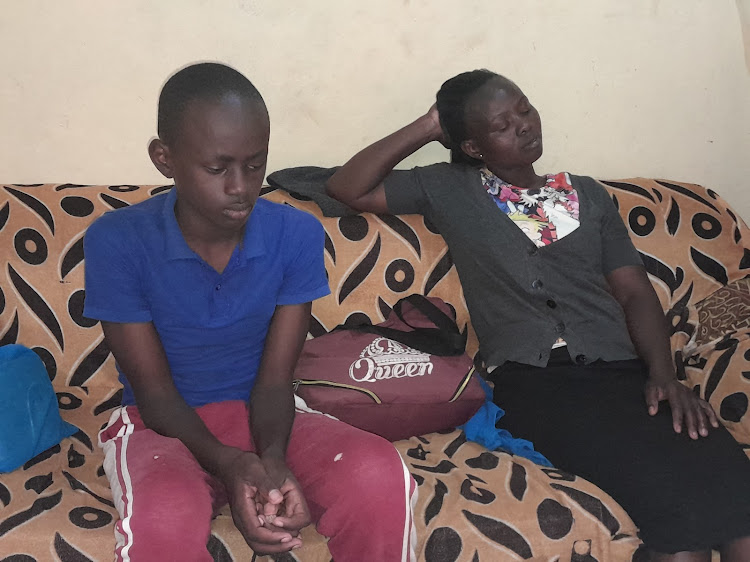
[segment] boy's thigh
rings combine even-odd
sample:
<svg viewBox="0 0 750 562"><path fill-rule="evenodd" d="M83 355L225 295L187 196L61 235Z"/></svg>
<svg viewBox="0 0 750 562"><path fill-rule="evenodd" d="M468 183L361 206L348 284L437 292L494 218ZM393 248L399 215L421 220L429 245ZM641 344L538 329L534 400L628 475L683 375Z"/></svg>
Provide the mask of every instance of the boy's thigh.
<svg viewBox="0 0 750 562"><path fill-rule="evenodd" d="M303 488L308 499L318 493L326 496L326 502L354 493L366 494L371 486L380 486L381 491L390 486L402 491L409 488L411 480L400 455L393 444L381 437L320 414L297 412L287 452L288 465Z"/></svg>
<svg viewBox="0 0 750 562"><path fill-rule="evenodd" d="M203 469L189 450L180 440L163 436L145 427L134 407L123 408L117 417L113 416L108 426L99 435L105 454L104 468L114 493L116 506L122 513L121 504L129 502L132 507L139 504L143 507L157 505L168 506L174 503L184 505L188 497L193 508L203 505L210 511L216 498L214 478Z"/></svg>

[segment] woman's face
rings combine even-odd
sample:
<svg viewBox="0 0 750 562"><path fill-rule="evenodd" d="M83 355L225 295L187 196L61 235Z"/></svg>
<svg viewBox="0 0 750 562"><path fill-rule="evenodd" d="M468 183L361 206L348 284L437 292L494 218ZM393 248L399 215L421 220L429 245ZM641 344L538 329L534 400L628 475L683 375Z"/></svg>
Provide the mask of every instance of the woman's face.
<svg viewBox="0 0 750 562"><path fill-rule="evenodd" d="M539 114L519 88L513 82L501 77L493 79L475 93L466 106L466 121L468 138L461 146L465 153L484 162L495 173L528 167L541 157L543 150L541 123Z"/></svg>

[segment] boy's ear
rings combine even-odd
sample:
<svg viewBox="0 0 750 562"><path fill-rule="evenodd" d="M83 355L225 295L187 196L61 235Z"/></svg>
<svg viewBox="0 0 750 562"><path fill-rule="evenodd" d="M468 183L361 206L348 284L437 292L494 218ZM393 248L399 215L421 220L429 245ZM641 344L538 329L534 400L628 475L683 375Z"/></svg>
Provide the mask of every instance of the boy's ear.
<svg viewBox="0 0 750 562"><path fill-rule="evenodd" d="M482 160L483 156L481 152L473 139L468 139L463 141L462 141L460 146L463 152L469 156L473 158L478 160Z"/></svg>
<svg viewBox="0 0 750 562"><path fill-rule="evenodd" d="M174 176L169 152L169 148L160 138L154 138L149 144L148 149L149 155L153 163L159 172L167 178L172 178Z"/></svg>

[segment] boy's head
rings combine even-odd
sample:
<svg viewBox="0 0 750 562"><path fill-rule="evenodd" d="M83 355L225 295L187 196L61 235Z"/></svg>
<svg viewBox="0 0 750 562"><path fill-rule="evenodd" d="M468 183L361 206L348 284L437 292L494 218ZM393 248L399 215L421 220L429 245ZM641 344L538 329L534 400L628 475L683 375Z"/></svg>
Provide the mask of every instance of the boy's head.
<svg viewBox="0 0 750 562"><path fill-rule="evenodd" d="M200 63L183 68L167 80L159 97L158 120L158 137L149 144L149 154L154 164L163 175L174 180L178 195L175 211L181 228L206 234L219 231L229 234L243 227L259 194L265 174L270 129L267 109L260 94L248 79L232 68L216 63Z"/></svg>
<svg viewBox="0 0 750 562"><path fill-rule="evenodd" d="M170 77L164 85L159 97L158 107L157 130L160 139L170 146L178 137L185 112L191 102L202 101L220 101L230 96L234 96L257 105L260 111L267 113L263 98L253 84L243 75L235 69L219 63L198 63L183 68Z"/></svg>

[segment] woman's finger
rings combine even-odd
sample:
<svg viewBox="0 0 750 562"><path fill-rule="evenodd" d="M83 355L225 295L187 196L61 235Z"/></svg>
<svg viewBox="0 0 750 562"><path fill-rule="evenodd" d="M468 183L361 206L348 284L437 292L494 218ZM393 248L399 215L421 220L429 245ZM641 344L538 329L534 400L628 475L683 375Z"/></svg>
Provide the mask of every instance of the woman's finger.
<svg viewBox="0 0 750 562"><path fill-rule="evenodd" d="M718 428L720 423L716 414L713 408L707 401L700 399L699 404L701 408L704 412L709 422L714 428Z"/></svg>
<svg viewBox="0 0 750 562"><path fill-rule="evenodd" d="M645 397L649 415L654 416L658 411L660 398L658 386L647 385L645 392Z"/></svg>
<svg viewBox="0 0 750 562"><path fill-rule="evenodd" d="M684 416L685 415L684 406L680 399L678 394L673 391L670 393L668 398L672 413L673 428L676 433L681 433L682 431Z"/></svg>
<svg viewBox="0 0 750 562"><path fill-rule="evenodd" d="M689 399L682 398L683 408L683 421L688 435L693 439L697 439L699 435L698 430L699 424L693 404Z"/></svg>

